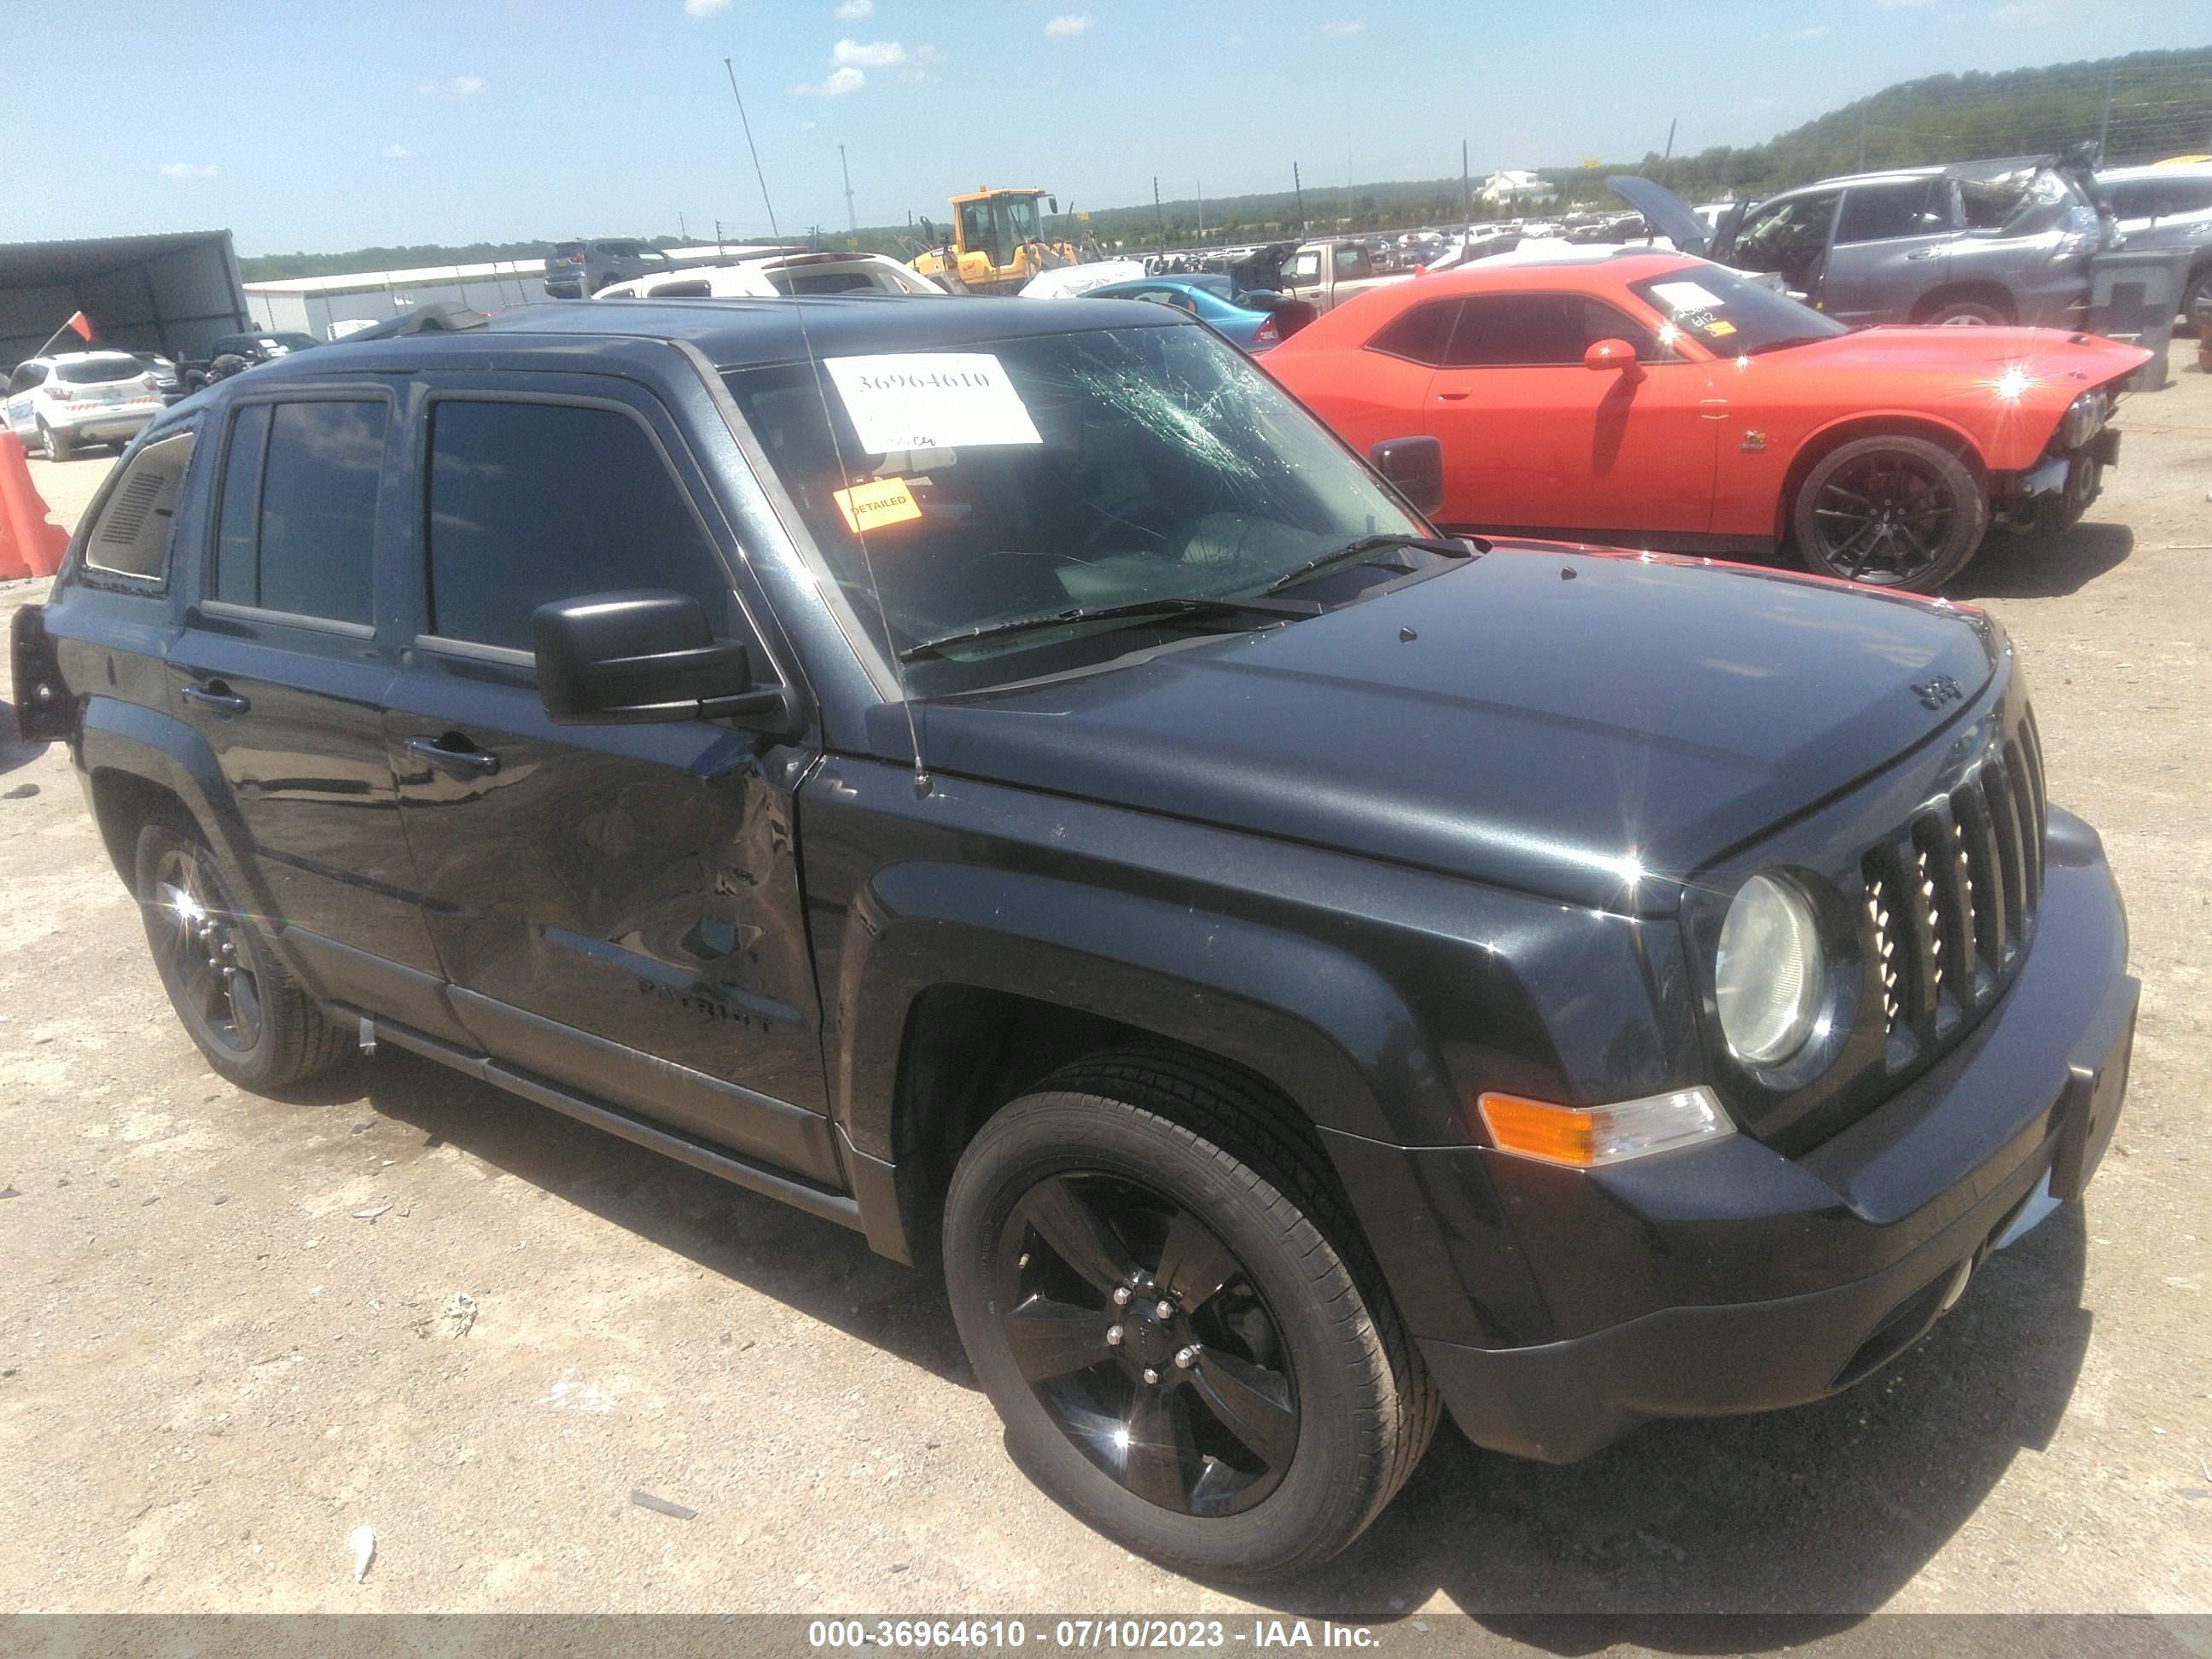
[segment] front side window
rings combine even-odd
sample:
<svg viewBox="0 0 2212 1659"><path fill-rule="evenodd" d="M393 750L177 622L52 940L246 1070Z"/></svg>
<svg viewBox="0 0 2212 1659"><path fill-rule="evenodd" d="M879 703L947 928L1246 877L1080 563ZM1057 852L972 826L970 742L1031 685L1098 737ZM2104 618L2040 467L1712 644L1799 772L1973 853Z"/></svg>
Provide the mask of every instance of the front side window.
<svg viewBox="0 0 2212 1659"><path fill-rule="evenodd" d="M730 581L647 429L628 414L610 408L468 399L441 399L432 411L428 538L428 631L438 637L526 652L532 650L532 614L540 605L624 588L668 588L701 599L719 632L728 617Z"/></svg>
<svg viewBox="0 0 2212 1659"><path fill-rule="evenodd" d="M1080 331L1004 340L957 353L946 378L969 381L978 373L1004 387L973 441L951 432L925 448L866 449L835 375L803 363L732 370L726 382L859 623L884 645L871 561L895 653L911 658L910 684L951 690L1103 662L1158 635L1149 623L1134 634L1118 618L918 653L914 648L978 628L1135 603L1253 597L1301 566L1374 533L1421 535L1425 531L1286 393L1206 329L1169 324ZM923 350L872 360L878 373L927 386L938 353ZM854 526L861 509L872 511L865 550ZM984 405L947 403L948 420Z"/></svg>
<svg viewBox="0 0 2212 1659"><path fill-rule="evenodd" d="M1588 347L1602 339L1626 339L1634 347L1639 361L1651 361L1663 355L1654 334L1601 302L1580 295L1553 293L1473 295L1465 299L1446 352L1444 365L1454 368L1581 365Z"/></svg>
<svg viewBox="0 0 2212 1659"><path fill-rule="evenodd" d="M1795 279L1802 278L1826 251L1828 235L1839 194L1832 190L1790 198L1759 210L1748 220L1736 239L1733 262L1747 270L1778 272Z"/></svg>
<svg viewBox="0 0 2212 1659"><path fill-rule="evenodd" d="M194 448L194 433L185 431L148 443L141 449L103 501L86 538L84 562L89 569L158 582L166 574L175 507Z"/></svg>
<svg viewBox="0 0 2212 1659"><path fill-rule="evenodd" d="M1287 275L1294 283L1310 283L1317 280L1320 274L1320 256L1317 251L1304 251L1296 255L1287 268Z"/></svg>
<svg viewBox="0 0 2212 1659"><path fill-rule="evenodd" d="M388 406L380 401L325 400L249 406L240 410L232 434L221 507L214 599L233 605L366 627L373 624L374 563L378 496L382 477Z"/></svg>

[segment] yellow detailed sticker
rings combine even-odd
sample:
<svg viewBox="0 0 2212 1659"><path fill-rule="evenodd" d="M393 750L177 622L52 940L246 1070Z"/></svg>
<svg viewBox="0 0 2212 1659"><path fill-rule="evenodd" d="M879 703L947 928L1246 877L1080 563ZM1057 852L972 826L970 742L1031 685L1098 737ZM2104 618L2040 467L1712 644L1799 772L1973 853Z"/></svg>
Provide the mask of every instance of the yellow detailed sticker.
<svg viewBox="0 0 2212 1659"><path fill-rule="evenodd" d="M833 497L850 528L858 534L889 525L921 519L922 512L903 478L888 478L833 491Z"/></svg>
<svg viewBox="0 0 2212 1659"><path fill-rule="evenodd" d="M1737 331L1733 324L1723 319L1717 319L1707 325L1706 332L1711 335L1722 337L1731 335Z"/></svg>

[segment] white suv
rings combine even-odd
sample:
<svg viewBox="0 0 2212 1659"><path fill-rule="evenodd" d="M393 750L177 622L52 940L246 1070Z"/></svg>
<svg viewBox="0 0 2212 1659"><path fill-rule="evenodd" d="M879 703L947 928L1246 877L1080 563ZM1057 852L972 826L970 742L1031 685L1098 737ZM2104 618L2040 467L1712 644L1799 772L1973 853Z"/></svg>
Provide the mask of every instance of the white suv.
<svg viewBox="0 0 2212 1659"><path fill-rule="evenodd" d="M2197 301L2212 294L2212 164L2167 163L2101 171L2095 176L2100 194L2112 210L2128 249L2191 249L2180 305L2182 314L2193 317Z"/></svg>
<svg viewBox="0 0 2212 1659"><path fill-rule="evenodd" d="M37 445L54 462L70 459L79 443L126 442L165 408L156 369L140 358L118 351L88 351L38 357L20 362L8 380L5 407L7 428L27 445Z"/></svg>
<svg viewBox="0 0 2212 1659"><path fill-rule="evenodd" d="M906 265L885 256L862 252L821 252L757 258L727 265L690 267L641 276L607 285L592 296L597 300L808 296L850 293L881 293L945 297L945 291Z"/></svg>

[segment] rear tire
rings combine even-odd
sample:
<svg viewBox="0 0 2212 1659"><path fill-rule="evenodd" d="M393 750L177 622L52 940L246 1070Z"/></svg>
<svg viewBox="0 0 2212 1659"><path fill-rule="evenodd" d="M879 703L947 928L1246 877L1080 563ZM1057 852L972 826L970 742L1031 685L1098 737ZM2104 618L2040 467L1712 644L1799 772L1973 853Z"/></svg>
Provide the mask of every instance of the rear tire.
<svg viewBox="0 0 2212 1659"><path fill-rule="evenodd" d="M1818 459L1808 472L1792 504L1792 526L1799 555L1814 574L1917 592L1935 592L1964 568L1983 541L1990 515L1982 483L1954 453L1929 441L1902 434L1879 434L1844 443Z"/></svg>
<svg viewBox="0 0 2212 1659"><path fill-rule="evenodd" d="M2208 265L2193 272L2185 283L2180 303L2180 313L2186 326L2196 328L2201 341L2207 337L2208 331L2198 321L2198 306L2209 295L2212 295L2212 265Z"/></svg>
<svg viewBox="0 0 2212 1659"><path fill-rule="evenodd" d="M1438 1397L1372 1267L1342 1201L1238 1075L1189 1057L1145 1051L1108 1056L1073 1066L1003 1109L975 1135L953 1176L945 1207L945 1259L953 1312L979 1380L1001 1415L1016 1461L1062 1506L1125 1547L1186 1573L1214 1579L1275 1578L1317 1565L1350 1544L1398 1491L1425 1449L1438 1416Z"/></svg>
<svg viewBox="0 0 2212 1659"><path fill-rule="evenodd" d="M134 886L154 959L174 1010L214 1071L243 1089L265 1093L290 1086L333 1067L345 1053L346 1034L331 1023L289 974L256 919L236 902L234 882L195 829L177 817L156 817L141 830L137 844Z"/></svg>
<svg viewBox="0 0 2212 1659"><path fill-rule="evenodd" d="M2002 308L1987 301L1960 299L1941 302L1931 309L1922 320L1927 324L1948 326L2008 326L2011 319Z"/></svg>

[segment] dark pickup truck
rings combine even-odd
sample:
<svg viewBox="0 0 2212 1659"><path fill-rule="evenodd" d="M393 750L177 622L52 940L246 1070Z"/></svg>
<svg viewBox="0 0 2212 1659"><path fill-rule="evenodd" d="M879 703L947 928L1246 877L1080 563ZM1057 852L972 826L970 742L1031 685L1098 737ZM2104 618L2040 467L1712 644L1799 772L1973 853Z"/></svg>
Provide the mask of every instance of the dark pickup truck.
<svg viewBox="0 0 2212 1659"><path fill-rule="evenodd" d="M1205 1576L1287 1574L1346 1546L1400 1487L1445 1408L1476 1443L1543 1460L1581 1457L1648 1419L1809 1401L1877 1372L1954 1303L1988 1252L2084 1188L2119 1112L2136 1004L2120 902L2094 831L2045 799L2040 739L2010 643L1977 611L1784 574L1535 544L1441 540L1420 514L1441 481L1432 439L1383 444L1371 469L1208 331L1163 307L1117 301L921 303L860 300L534 307L480 327L323 347L226 383L158 416L94 504L46 606L21 612L11 645L24 735L67 743L180 1018L216 1071L252 1090L291 1085L355 1046L397 1045L847 1226L901 1261L942 1252L951 1313L1024 1467L1073 1510L1127 1545Z"/></svg>

